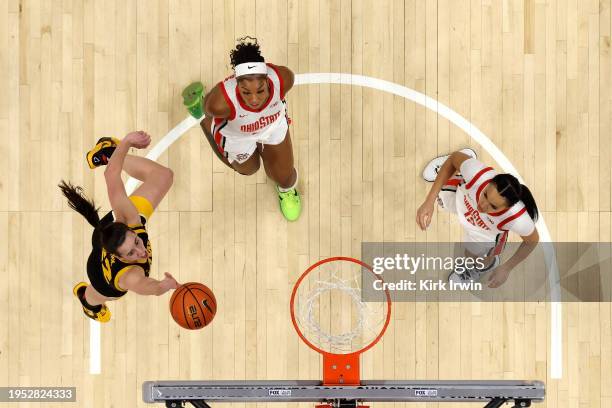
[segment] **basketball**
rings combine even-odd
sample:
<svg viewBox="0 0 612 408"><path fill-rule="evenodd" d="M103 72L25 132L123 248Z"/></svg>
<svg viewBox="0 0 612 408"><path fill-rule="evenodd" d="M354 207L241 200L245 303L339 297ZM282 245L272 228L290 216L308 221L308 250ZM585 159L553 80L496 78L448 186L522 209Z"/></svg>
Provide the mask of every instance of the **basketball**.
<svg viewBox="0 0 612 408"><path fill-rule="evenodd" d="M216 299L211 289L201 283L189 282L178 287L174 292L170 300L170 311L173 318L177 324L186 329L193 330L200 329L210 324L214 317L216 312Z"/></svg>

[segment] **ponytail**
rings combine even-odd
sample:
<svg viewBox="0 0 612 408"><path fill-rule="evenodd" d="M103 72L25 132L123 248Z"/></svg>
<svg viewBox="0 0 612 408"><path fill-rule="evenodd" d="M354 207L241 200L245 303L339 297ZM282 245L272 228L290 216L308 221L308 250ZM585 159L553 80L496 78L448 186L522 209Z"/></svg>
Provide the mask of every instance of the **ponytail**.
<svg viewBox="0 0 612 408"><path fill-rule="evenodd" d="M85 218L86 218L89 224L95 228L99 227L100 219L98 213L98 208L96 208L93 200L86 198L83 194L83 189L79 186L75 186L68 182L62 180L58 186L62 192L63 195L67 198L69 207L81 214Z"/></svg>
<svg viewBox="0 0 612 408"><path fill-rule="evenodd" d="M539 215L539 211L534 198L527 186L521 184L521 190L520 199L525 206L528 213L534 222L538 220Z"/></svg>
<svg viewBox="0 0 612 408"><path fill-rule="evenodd" d="M93 242L99 242L109 253L117 254L118 247L122 245L125 240L126 234L130 229L126 224L118 222L113 222L103 227L100 224L100 219L98 213L98 208L96 208L93 200L89 199L84 196L82 187L73 185L63 180L57 185L68 200L69 207L81 214L94 229Z"/></svg>
<svg viewBox="0 0 612 408"><path fill-rule="evenodd" d="M535 223L540 215L534 198L528 187L520 183L517 178L509 174L497 174L491 181L496 185L498 193L505 198L509 207L515 204L520 200L525 206L526 210L530 217Z"/></svg>

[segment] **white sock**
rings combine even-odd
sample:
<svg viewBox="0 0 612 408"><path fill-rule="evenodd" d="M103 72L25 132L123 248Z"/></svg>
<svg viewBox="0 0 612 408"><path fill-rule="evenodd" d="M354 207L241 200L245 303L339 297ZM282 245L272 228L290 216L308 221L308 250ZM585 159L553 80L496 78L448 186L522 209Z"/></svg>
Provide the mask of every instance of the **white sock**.
<svg viewBox="0 0 612 408"><path fill-rule="evenodd" d="M295 169L296 173L296 177L295 181L292 186L288 187L289 188L284 188L279 185L277 187L279 192L284 193L288 192L292 190L297 186L298 180L298 174L297 169Z"/></svg>

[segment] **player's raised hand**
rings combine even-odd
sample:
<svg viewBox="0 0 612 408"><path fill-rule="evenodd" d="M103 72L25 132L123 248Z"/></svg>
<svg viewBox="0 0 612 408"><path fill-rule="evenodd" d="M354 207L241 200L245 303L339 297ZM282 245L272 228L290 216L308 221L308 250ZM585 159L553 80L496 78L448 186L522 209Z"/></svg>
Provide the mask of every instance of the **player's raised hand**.
<svg viewBox="0 0 612 408"><path fill-rule="evenodd" d="M136 131L128 133L124 138L124 141L127 141L133 147L139 149L143 149L149 146L151 139L150 135L143 131Z"/></svg>

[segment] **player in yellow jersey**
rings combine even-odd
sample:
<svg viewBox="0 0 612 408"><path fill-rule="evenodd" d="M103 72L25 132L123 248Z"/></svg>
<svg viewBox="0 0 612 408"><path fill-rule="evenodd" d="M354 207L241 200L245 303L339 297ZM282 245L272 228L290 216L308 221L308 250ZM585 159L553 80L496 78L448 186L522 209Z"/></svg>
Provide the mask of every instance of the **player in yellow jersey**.
<svg viewBox="0 0 612 408"><path fill-rule="evenodd" d="M120 141L113 138L102 138L86 156L88 164L92 169L106 164L105 177L109 200L113 210L100 219L94 202L83 195L82 189L64 181L59 186L70 207L82 214L94 228L92 235L92 250L87 262L87 272L91 285L81 281L74 287L73 292L80 302L86 316L101 322L109 322L110 312L105 304L107 301L116 300L130 291L143 295L160 295L178 286L176 281L168 272L161 281L149 277L152 257L152 249L146 229L146 222L171 187L173 180L173 174L171 170L149 159L128 155L130 147L141 149L146 148L150 143L151 139L149 135L142 131L129 133ZM122 170L144 183L128 198L121 176Z"/></svg>

